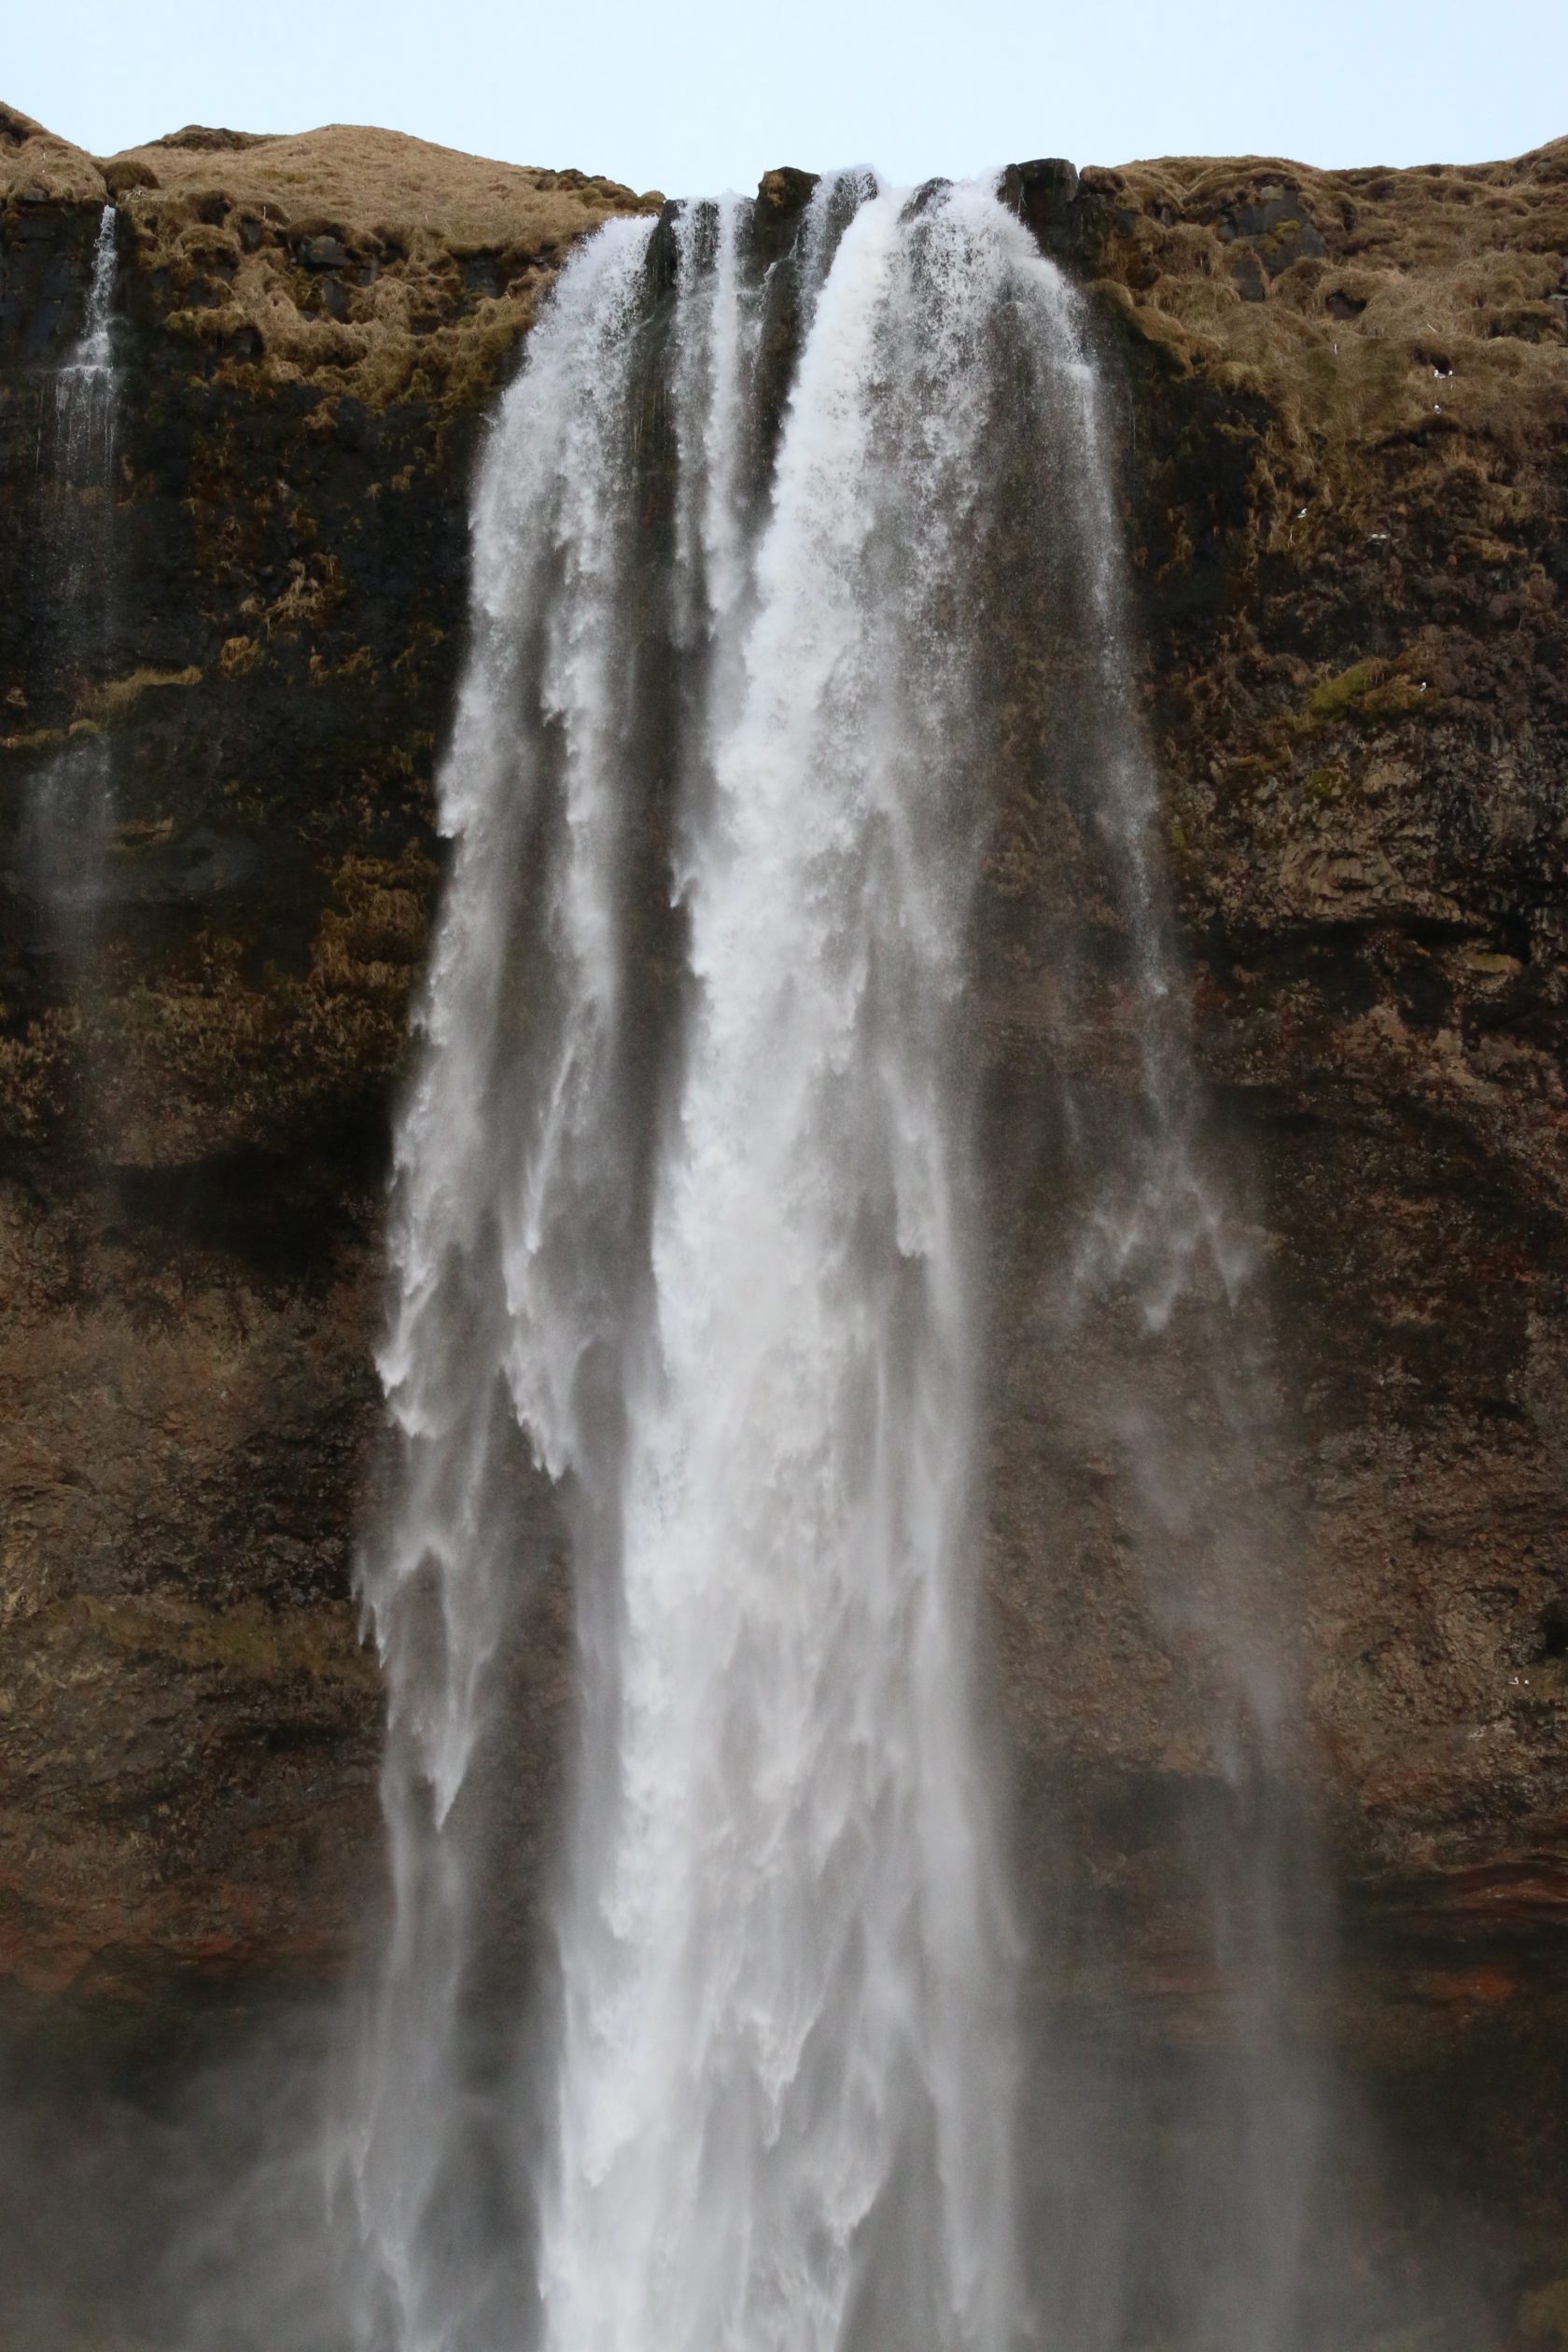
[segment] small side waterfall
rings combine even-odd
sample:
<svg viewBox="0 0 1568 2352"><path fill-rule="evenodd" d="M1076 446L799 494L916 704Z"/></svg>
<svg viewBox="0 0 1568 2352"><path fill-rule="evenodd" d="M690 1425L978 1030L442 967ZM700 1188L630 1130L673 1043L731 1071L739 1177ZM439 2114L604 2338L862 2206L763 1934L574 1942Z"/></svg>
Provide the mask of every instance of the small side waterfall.
<svg viewBox="0 0 1568 2352"><path fill-rule="evenodd" d="M1142 1619L1174 1685L1168 1744L1181 1758L1140 1841L1151 1861L1139 1898L1155 1918L1187 1909L1202 1925L1197 1939L1175 1936L1144 1973L1187 1981L1185 2052L1133 2032L1111 2053L1050 2028L1072 2005L1047 1994L1027 2062L1034 2094L1058 2122L1035 2147L1027 2199L1034 2215L1033 2314L1044 2342L1085 2352L1151 2342L1277 2352L1321 2341L1335 2282L1309 2275L1308 2237L1327 2228L1319 2179L1331 2111L1351 2144L1310 2011L1332 1976L1332 1943L1286 1625L1296 1538L1271 1467L1279 1411L1246 1180L1223 1149L1196 1068L1189 993L1164 872L1157 777L1133 689L1127 581L1099 383L1085 369L1076 436L1057 436L1057 509L1076 577L1065 587L1044 538L1015 555L1014 587L1032 587L1061 629L1046 699L1047 762L1082 902L1071 909L1053 885L1048 1044L1033 1112L1053 1132L1021 1211L1039 1211L1041 1240L1020 1252L1039 1284L1026 1314L1043 1333L1052 1453L1093 1468L1099 1505L1083 1516L1065 1508L1048 1538L1062 1562L1117 1563L1097 1604ZM1040 1927L1042 1974L1081 1983L1123 1970L1128 1905L1121 1895ZM1066 1885L1094 1874L1067 1803L1060 1825L1036 1825L1038 1843ZM1007 1191L1009 1146L994 1147L993 1202ZM1074 1675L1072 1638L1063 1628L1054 1673ZM1020 1317L998 1307L1015 1339Z"/></svg>
<svg viewBox="0 0 1568 2352"><path fill-rule="evenodd" d="M56 371L40 416L39 463L49 470L52 502L47 542L50 551L58 666L78 703L103 683L110 640L113 590L113 481L117 415L113 304L117 264L115 206L105 204L97 235L82 329L65 362ZM111 762L107 740L92 720L78 720L67 746L51 759L34 786L22 830L21 861L52 942L83 977L88 965L112 816Z"/></svg>
<svg viewBox="0 0 1568 2352"><path fill-rule="evenodd" d="M66 363L55 373L53 427L55 469L61 480L74 491L105 490L115 453L116 395L113 339L113 301L117 262L115 206L105 204L94 246L92 269L82 330ZM91 558L91 547L83 544L82 556Z"/></svg>
<svg viewBox="0 0 1568 2352"><path fill-rule="evenodd" d="M475 499L472 650L441 791L453 858L395 1160L391 1324L381 1362L399 1456L361 1583L386 1674L393 1918L333 2171L365 2262L352 2290L359 2340L378 2352L683 2352L1104 2351L1150 2337L1276 2352L1298 2340L1296 2256L1314 2149L1311 2072L1283 2055L1282 1922L1307 1844L1288 1804L1288 1712L1258 1588L1256 1363L1240 1309L1247 1259L1210 1160L1155 845L1156 796L1128 681L1118 537L1082 305L987 187L892 191L844 174L819 183L782 258L759 252L751 207L731 198L602 230L573 256L498 414ZM1143 1606L1191 1655L1228 1826L1182 1849L1239 2024L1201 2163L1128 2151L1153 2107L1102 2128L1107 2088L1053 2048L1032 2062L1031 2164L1020 2168L1019 1930L988 1753L974 1616L986 1530L987 1422L1008 1318L984 1136L996 1057L977 943L1010 891L1025 910L1015 959L1041 969L1038 1238L1028 1312L1052 1335L1061 1448L1117 1460L1123 1546L1141 1561ZM564 1551L576 1594L578 1729L547 1952L518 1935L510 1798L518 1609ZM999 778L1011 777L1033 833L1065 842L1054 894L1009 879L1030 862L998 826Z"/></svg>

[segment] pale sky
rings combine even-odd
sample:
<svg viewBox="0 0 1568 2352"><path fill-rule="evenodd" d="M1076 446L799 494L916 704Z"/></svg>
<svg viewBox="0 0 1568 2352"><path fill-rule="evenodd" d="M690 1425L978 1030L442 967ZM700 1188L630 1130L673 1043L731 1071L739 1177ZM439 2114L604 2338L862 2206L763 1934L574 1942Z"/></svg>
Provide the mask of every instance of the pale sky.
<svg viewBox="0 0 1568 2352"><path fill-rule="evenodd" d="M525 0L266 0L259 7L155 0L4 0L0 97L100 155L195 121L251 131L297 131L331 121L377 123L509 161L591 170L673 194L750 189L766 167L869 162L896 182L960 174L1047 153L1101 164L1162 154L1260 152L1323 165L1480 161L1506 157L1568 133L1568 0L1113 0L1052 8L1044 0L665 0L663 6Z"/></svg>

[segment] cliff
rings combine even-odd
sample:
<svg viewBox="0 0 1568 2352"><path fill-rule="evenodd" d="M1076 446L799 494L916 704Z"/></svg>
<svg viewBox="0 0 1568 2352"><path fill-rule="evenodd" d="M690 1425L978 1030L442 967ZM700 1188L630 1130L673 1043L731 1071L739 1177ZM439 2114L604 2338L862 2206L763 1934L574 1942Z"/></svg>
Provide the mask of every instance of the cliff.
<svg viewBox="0 0 1568 2352"><path fill-rule="evenodd" d="M63 2012L339 1968L375 1877L378 1690L348 1603L350 1545L377 1428L378 1224L388 1112L438 866L429 785L461 655L469 475L485 409L570 242L609 213L657 205L605 180L484 163L367 130L270 139L197 129L102 163L0 112L0 491L21 524L0 549L0 1209L5 1229L0 1689L0 1966L21 2000ZM1568 1239L1562 1071L1568 948L1568 141L1504 165L1322 174L1273 160L1018 169L1009 190L1046 247L1089 286L1112 396L1142 645L1206 1076L1252 1170L1290 1417L1271 1475L1306 1523L1307 1589L1292 1598L1351 1955L1348 2030L1423 2115L1471 2109L1463 2147L1521 2212L1558 2210L1568 1862ZM1105 1874L1138 1899L1140 1819L1189 1764L1155 1692L1160 1669L1040 1521L1037 1433L1024 1404L999 1441L992 1562L1024 1846L1033 1792L1071 1776ZM71 485L50 460L52 375L78 331L103 203L113 200L123 332L115 463L105 485ZM115 804L87 943L49 902L27 828L58 761L99 737L112 745ZM91 660L54 625L61 547L106 501L114 521L105 647ZM1200 2006L1179 1952L1150 1927L1125 1997L1178 2039ZM1042 1624L1073 1611L1083 1670L1043 1701ZM522 1812L542 1812L554 1766L545 1730ZM544 1684L564 1673L554 1614L539 1631ZM798 175L771 175L763 199L787 207Z"/></svg>
<svg viewBox="0 0 1568 2352"><path fill-rule="evenodd" d="M1207 1079L1252 1173L1289 1432L1268 1474L1301 1522L1304 1589L1291 1593L1349 1953L1343 2020L1388 2107L1462 2193L1561 2228L1568 1830L1568 1575L1564 1563L1564 869L1568 794L1568 141L1504 165L1319 174L1280 161L1169 162L1021 179L1016 194L1046 246L1091 282L1122 401L1119 423L1145 670ZM1141 1668L1105 1613L1102 1677L1056 1691L1051 1731L1105 1784L1145 1790L1172 1761ZM1179 2018L1182 1971L1147 1953ZM1111 1874L1136 1887L1139 1865L1125 1850Z"/></svg>
<svg viewBox="0 0 1568 2352"><path fill-rule="evenodd" d="M1358 1872L1369 1887L1407 1878L1453 1918L1472 1867L1519 1866L1521 1901L1544 1913L1565 1822L1561 1715L1565 1601L1560 1548L1564 824L1568 760L1568 141L1503 166L1320 175L1280 163L1166 163L1086 175L1070 204L1056 187L1036 202L1046 244L1092 278L1123 375L1122 433L1145 664L1208 1075L1259 1150L1280 1327L1318 1508L1315 1700ZM1506 1910L1497 1878L1471 1888L1478 1918Z"/></svg>
<svg viewBox="0 0 1568 2352"><path fill-rule="evenodd" d="M364 1443L375 1418L376 1231L387 1105L430 903L430 760L453 695L466 586L467 483L486 402L571 240L634 197L606 181L481 163L371 130L269 140L196 130L100 167L13 115L0 122L0 477L17 528L0 554L5 861L0 1094L6 1201L4 1689L0 1689L0 1958L23 1988L121 1987L151 1971L330 1962L355 1916L375 1841L376 1672L356 1643L346 1566ZM72 488L49 464L51 377L80 329L91 245L112 188L125 330L112 484ZM70 950L29 858L26 819L62 754L95 729L111 738L116 800L89 959ZM90 676L56 611L60 544L105 494L115 507L106 648Z"/></svg>

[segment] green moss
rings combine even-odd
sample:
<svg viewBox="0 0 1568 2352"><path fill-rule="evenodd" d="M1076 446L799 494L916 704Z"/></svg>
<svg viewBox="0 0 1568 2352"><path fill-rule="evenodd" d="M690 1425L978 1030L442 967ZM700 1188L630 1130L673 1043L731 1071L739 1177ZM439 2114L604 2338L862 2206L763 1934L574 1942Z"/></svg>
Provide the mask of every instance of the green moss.
<svg viewBox="0 0 1568 2352"><path fill-rule="evenodd" d="M55 749L65 741L64 731L57 728L37 730L11 735L0 736L0 752L27 755Z"/></svg>
<svg viewBox="0 0 1568 2352"><path fill-rule="evenodd" d="M1319 682L1310 694L1304 718L1297 723L1299 733L1309 734L1334 724L1349 721L1366 728L1393 723L1412 715L1433 715L1442 699L1426 679L1411 672L1421 666L1408 656L1398 665L1376 657L1364 659L1334 677Z"/></svg>
<svg viewBox="0 0 1568 2352"><path fill-rule="evenodd" d="M1399 674L1363 696L1356 716L1365 722L1387 722L1421 711L1427 711L1434 707L1438 698L1419 681Z"/></svg>
<svg viewBox="0 0 1568 2352"><path fill-rule="evenodd" d="M98 730L117 725L129 718L145 696L161 689L189 688L201 682L203 672L194 665L176 670L144 665L105 682L92 697L91 719L77 723Z"/></svg>
<svg viewBox="0 0 1568 2352"><path fill-rule="evenodd" d="M1321 727L1354 715L1357 704L1383 682L1387 675L1387 665L1375 657L1356 663L1339 675L1323 681L1314 689L1308 703L1309 721Z"/></svg>
<svg viewBox="0 0 1568 2352"><path fill-rule="evenodd" d="M96 1636L125 1651L150 1655L191 1669L230 1673L247 1680L271 1683L301 1674L322 1681L369 1688L378 1678L374 1659L357 1644L346 1610L280 1617L249 1601L217 1612L169 1600L105 1602L82 1596L66 1604L63 1616L91 1627Z"/></svg>

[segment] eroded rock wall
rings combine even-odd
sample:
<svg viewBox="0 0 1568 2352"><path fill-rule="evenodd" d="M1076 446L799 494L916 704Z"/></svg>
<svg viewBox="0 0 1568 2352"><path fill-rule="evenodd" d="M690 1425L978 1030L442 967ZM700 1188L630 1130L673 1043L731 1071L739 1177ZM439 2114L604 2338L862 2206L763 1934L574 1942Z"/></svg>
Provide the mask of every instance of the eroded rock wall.
<svg viewBox="0 0 1568 2352"><path fill-rule="evenodd" d="M1208 1074L1260 1144L1280 1332L1301 1416L1314 1521L1312 1709L1333 1767L1344 1847L1368 1890L1506 1930L1508 1872L1518 1870L1518 1925L1568 1890L1562 1449L1565 907L1568 842L1568 144L1510 164L1465 171L1315 175L1281 166L1173 166L1092 176L1078 203L1094 266L1114 270L1129 358L1127 454L1150 686Z"/></svg>

